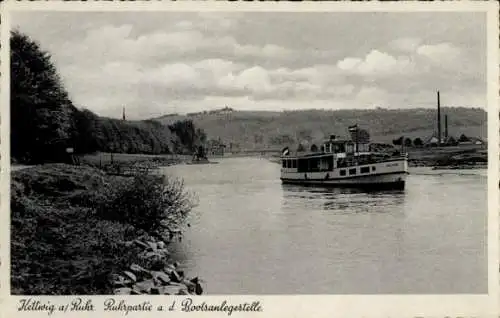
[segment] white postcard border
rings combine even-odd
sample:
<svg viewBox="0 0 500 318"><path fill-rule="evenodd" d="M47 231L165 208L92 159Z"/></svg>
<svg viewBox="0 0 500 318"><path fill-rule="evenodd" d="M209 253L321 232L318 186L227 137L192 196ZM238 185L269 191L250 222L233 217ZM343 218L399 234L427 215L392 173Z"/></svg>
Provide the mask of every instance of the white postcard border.
<svg viewBox="0 0 500 318"><path fill-rule="evenodd" d="M425 11L440 12L460 12L475 11L488 12L488 73L488 236L488 295L317 295L268 296L262 295L228 296L197 296L192 299L199 304L204 301L210 304L217 304L224 300L233 303L260 301L264 312L253 314L274 317L302 316L312 314L316 317L465 317L498 317L500 296L499 289L499 163L499 31L498 2L435 2L429 3L413 2L381 3L369 2L216 2L209 1L199 2L102 2L62 2L58 1L22 2L7 1L1 4L1 84L1 178L1 228L0 254L2 262L0 270L0 307L6 317L47 317L47 313L21 313L16 311L19 300L28 297L10 296L9 238L10 218L9 200L10 196L10 161L9 60L9 13L13 11L190 11L319 12L365 12L369 11L384 12L421 12ZM150 301L154 306L171 303L174 299L178 303L189 296L121 296L114 299L123 299L131 303ZM55 304L68 302L76 298L69 296L36 297ZM82 298L91 299L97 308L102 308L103 301L112 296L81 296ZM128 313L133 317L157 317L163 313L154 312ZM121 312L108 312L98 311L94 313L111 317L121 317L125 315ZM69 317L89 317L88 312L62 314ZM195 312L196 317L209 316L213 317L215 313ZM185 313L178 310L164 314L177 316ZM230 316L249 315L236 312ZM228 314L218 313L218 317Z"/></svg>

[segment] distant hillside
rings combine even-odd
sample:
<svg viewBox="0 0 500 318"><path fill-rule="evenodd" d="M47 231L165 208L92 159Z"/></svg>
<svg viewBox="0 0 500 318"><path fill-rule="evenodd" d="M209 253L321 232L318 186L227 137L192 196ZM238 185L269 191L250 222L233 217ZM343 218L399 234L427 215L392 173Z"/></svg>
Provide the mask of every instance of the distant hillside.
<svg viewBox="0 0 500 318"><path fill-rule="evenodd" d="M192 119L195 125L205 130L209 138L219 138L227 144L239 145L240 149L275 147L305 141L316 142L332 134L342 137L347 137L347 126L357 124L370 133L372 141L381 142L390 142L401 135L412 138L418 137L425 139L433 134L436 129L436 110L423 108L390 110L381 108L366 110L308 110L277 112L269 111L236 111L229 108L225 108L217 111L203 112L184 115L172 114L153 119L165 124L170 124L174 121L187 118ZM479 108L452 107L442 109L442 122L444 134L444 115L448 114L448 125L449 135L456 136L462 134L487 139L487 113Z"/></svg>

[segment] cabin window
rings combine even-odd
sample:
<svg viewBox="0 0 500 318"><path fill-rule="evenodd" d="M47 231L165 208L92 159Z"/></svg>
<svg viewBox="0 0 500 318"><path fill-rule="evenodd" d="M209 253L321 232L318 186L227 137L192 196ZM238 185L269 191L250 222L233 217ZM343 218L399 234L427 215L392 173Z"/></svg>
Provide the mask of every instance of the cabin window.
<svg viewBox="0 0 500 318"><path fill-rule="evenodd" d="M292 160L292 168L296 168L297 166L297 160Z"/></svg>
<svg viewBox="0 0 500 318"><path fill-rule="evenodd" d="M349 175L355 175L356 173L356 168L352 168L354 169L349 169Z"/></svg>
<svg viewBox="0 0 500 318"><path fill-rule="evenodd" d="M370 167L364 167L360 168L360 173L369 173L370 171Z"/></svg>
<svg viewBox="0 0 500 318"><path fill-rule="evenodd" d="M359 151L362 152L368 152L369 150L369 144L359 144L358 147Z"/></svg>
<svg viewBox="0 0 500 318"><path fill-rule="evenodd" d="M371 170L374 171L376 170L376 167L374 166L373 165Z"/></svg>
<svg viewBox="0 0 500 318"><path fill-rule="evenodd" d="M345 176L346 174L346 170L344 169L342 170L340 170L340 176Z"/></svg>
<svg viewBox="0 0 500 318"><path fill-rule="evenodd" d="M346 147L346 151L347 153L351 153L354 152L354 146L351 144L347 144Z"/></svg>
<svg viewBox="0 0 500 318"><path fill-rule="evenodd" d="M337 163L337 167L342 168L342 167L346 167L347 166L345 160L343 159L338 159Z"/></svg>
<svg viewBox="0 0 500 318"><path fill-rule="evenodd" d="M309 166L309 171L313 172L315 171L319 171L320 165L320 159L318 158L310 158L312 159L308 159Z"/></svg>
<svg viewBox="0 0 500 318"><path fill-rule="evenodd" d="M286 168L286 160L282 160L282 168Z"/></svg>
<svg viewBox="0 0 500 318"><path fill-rule="evenodd" d="M327 158L328 166L328 171L331 171L333 168L333 156L331 156Z"/></svg>
<svg viewBox="0 0 500 318"><path fill-rule="evenodd" d="M307 163L308 165L307 160L307 159L299 159L298 162L298 172L305 172L308 170Z"/></svg>

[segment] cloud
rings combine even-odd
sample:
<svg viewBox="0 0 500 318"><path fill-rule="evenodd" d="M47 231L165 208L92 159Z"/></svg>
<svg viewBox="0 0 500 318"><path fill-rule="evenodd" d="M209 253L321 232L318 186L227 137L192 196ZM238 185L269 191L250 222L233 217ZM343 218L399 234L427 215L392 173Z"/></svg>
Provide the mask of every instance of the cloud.
<svg viewBox="0 0 500 318"><path fill-rule="evenodd" d="M383 107L433 106L435 90L440 88L445 96L458 96L453 101L475 106L485 99L486 86L485 42L478 35L485 27L482 15L465 19L463 14L428 15L358 14L354 20L350 14L257 13L181 12L163 13L141 13L141 19L131 13L49 13L37 16L25 14L14 17L14 24L30 35L52 54L54 61L75 104L107 116L120 116L122 107L126 105L128 118L145 118L171 112L190 112L230 105L244 109L342 108ZM465 25L454 26L453 22L464 21Z"/></svg>
<svg viewBox="0 0 500 318"><path fill-rule="evenodd" d="M337 63L337 67L341 70L354 74L377 77L381 76L404 75L410 75L414 69L413 61L408 57L403 56L395 57L387 53L385 53L375 49L370 52L363 58L353 58L349 57L342 60Z"/></svg>
<svg viewBox="0 0 500 318"><path fill-rule="evenodd" d="M224 77L219 80L218 84L229 89L233 88L257 94L265 93L271 90L272 88L269 75L267 71L261 67L256 66L244 70L237 74L229 73Z"/></svg>
<svg viewBox="0 0 500 318"><path fill-rule="evenodd" d="M236 39L230 36L210 36L198 30L164 31L160 31L135 37L131 36L131 27L127 25L118 27L107 26L101 29L90 31L82 43L91 44L93 48L104 53L110 54L109 58L113 57L125 58L131 60L142 60L146 58L151 58L165 56L174 58L178 58L183 56L196 54L199 52L210 52L214 55L220 55L228 57L241 59L246 57L255 58L267 58L280 59L293 53L288 49L272 44L266 44L262 46L243 44L238 43ZM111 43L117 44L111 47Z"/></svg>
<svg viewBox="0 0 500 318"><path fill-rule="evenodd" d="M439 43L441 44L427 45L423 45L417 48L417 54L426 58L433 63L442 65L447 66L456 67L460 67L461 62L463 57L462 52L459 48L449 43Z"/></svg>
<svg viewBox="0 0 500 318"><path fill-rule="evenodd" d="M404 38L399 38L390 42L389 47L395 50L404 52L408 53L415 52L419 46L421 42L421 39L417 38L410 38L406 37Z"/></svg>

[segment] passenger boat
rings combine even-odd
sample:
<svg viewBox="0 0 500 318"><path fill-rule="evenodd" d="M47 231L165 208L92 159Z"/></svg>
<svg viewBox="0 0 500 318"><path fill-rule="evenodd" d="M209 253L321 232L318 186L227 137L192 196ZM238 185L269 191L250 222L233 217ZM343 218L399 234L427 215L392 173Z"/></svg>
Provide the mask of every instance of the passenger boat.
<svg viewBox="0 0 500 318"><path fill-rule="evenodd" d="M312 149L308 152L299 152L292 154L288 147L283 149L281 157L281 180L283 184L313 185L347 187L366 188L375 190L382 189L404 189L406 177L408 173L408 154L393 149L391 153L371 150L370 144L351 140L339 140L333 135L318 149ZM348 129L357 129L357 125L353 128Z"/></svg>

